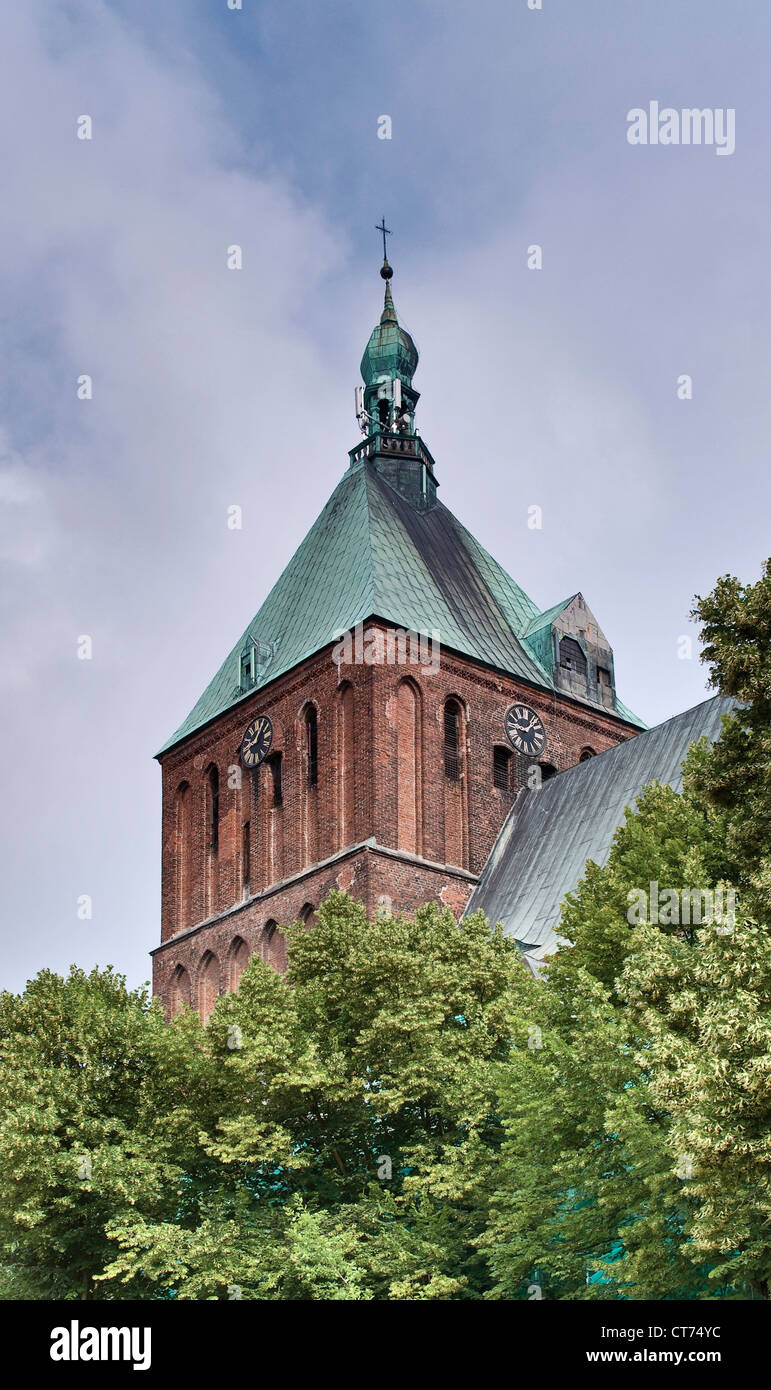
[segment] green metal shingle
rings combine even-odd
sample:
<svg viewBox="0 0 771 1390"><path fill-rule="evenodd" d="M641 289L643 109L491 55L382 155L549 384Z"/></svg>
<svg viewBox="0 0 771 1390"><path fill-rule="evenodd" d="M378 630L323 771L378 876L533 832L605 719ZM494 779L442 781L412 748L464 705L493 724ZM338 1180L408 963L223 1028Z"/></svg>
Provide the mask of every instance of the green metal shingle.
<svg viewBox="0 0 771 1390"><path fill-rule="evenodd" d="M421 513L386 483L368 460L349 468L247 629L241 633L221 667L182 724L160 750L161 754L202 726L335 640L335 634L377 615L393 626L427 634L438 629L440 644L551 692L555 689L550 672L521 639L539 617L538 607L441 502ZM245 693L240 688L240 652L249 637L274 649L255 686ZM619 717L640 725L640 721L618 703Z"/></svg>

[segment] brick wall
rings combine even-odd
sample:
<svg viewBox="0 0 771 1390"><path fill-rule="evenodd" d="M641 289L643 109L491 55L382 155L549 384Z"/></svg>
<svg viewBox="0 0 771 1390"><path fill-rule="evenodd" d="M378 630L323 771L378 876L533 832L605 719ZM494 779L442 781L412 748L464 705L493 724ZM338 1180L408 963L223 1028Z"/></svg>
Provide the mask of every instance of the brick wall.
<svg viewBox="0 0 771 1390"><path fill-rule="evenodd" d="M154 954L154 991L170 1006L174 992L207 1010L213 990L232 988L247 956L256 950L280 969L285 963L284 939L277 927L311 914L333 887L344 888L374 911L383 906L410 911L436 897L460 915L518 789L531 774L529 760L513 754L509 791L493 787L493 748L506 745L504 714L514 700L530 704L543 719L549 742L541 759L560 771L576 763L587 748L599 753L636 732L606 712L585 708L563 696L543 693L444 651L437 671L414 665L334 665L331 646L239 704L162 756L162 944ZM274 726L273 753L282 755L282 804L274 805L272 768L264 762L255 775L239 767L238 750L245 726L258 714L268 714ZM445 772L445 702L455 700L460 709L459 777L450 781ZM309 700L316 706L318 733L318 781L309 786L306 718ZM219 796L216 852L212 848L212 767L217 768ZM245 886L245 823L249 825L249 883Z"/></svg>

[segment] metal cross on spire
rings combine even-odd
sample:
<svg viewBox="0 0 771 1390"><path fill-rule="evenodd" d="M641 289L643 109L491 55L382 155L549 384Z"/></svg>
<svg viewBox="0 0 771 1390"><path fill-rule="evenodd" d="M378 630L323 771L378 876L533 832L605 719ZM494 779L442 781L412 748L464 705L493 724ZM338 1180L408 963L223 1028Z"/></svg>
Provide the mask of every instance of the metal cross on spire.
<svg viewBox="0 0 771 1390"><path fill-rule="evenodd" d="M384 262L388 262L387 261L386 236L392 234L391 230L385 226L385 220L383 214L381 224L376 224L376 229L382 233L383 237L384 258Z"/></svg>

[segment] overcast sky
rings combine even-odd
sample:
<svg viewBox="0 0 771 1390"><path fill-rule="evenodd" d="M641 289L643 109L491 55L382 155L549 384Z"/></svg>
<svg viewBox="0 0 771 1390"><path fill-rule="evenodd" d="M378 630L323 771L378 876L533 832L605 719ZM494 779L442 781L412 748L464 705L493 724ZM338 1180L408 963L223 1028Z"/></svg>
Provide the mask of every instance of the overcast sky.
<svg viewBox="0 0 771 1390"><path fill-rule="evenodd" d="M614 648L619 696L651 724L706 698L704 667L677 655L693 598L727 570L753 581L769 544L771 130L768 74L771 10L754 0L543 0L540 12L523 0L241 0L128 0L124 2L6 4L0 22L1 248L0 571L2 575L3 987L18 989L39 968L114 963L134 984L150 976L149 949L159 941L160 772L152 756L193 705L333 490L359 437L352 409L361 352L381 309L377 220L387 218L397 311L419 346L419 426L437 462L441 498L543 608L581 589ZM719 157L714 146L630 146L626 113L656 100L662 107L735 109L736 152ZM227 270L227 246L243 246L243 270ZM543 246L543 270L528 270L527 247ZM227 529L227 508L243 507L243 530ZM543 530L527 529L530 505L543 508ZM77 399L80 375L93 377L93 399ZM678 400L678 377L692 376L693 399ZM92 140L76 138L80 116L92 117ZM391 116L392 140L378 139L378 116ZM93 639L92 660L77 659L81 635ZM94 900L91 920L77 917L82 894Z"/></svg>

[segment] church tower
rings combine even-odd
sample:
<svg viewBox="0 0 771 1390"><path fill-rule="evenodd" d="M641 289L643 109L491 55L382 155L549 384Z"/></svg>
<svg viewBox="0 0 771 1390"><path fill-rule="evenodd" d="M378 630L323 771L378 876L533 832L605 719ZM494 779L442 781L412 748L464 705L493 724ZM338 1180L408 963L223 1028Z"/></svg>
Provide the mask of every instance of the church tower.
<svg viewBox="0 0 771 1390"><path fill-rule="evenodd" d="M539 782L639 732L642 724L616 697L612 650L580 592L543 612L438 499L437 468L416 427L418 351L398 319L391 291L392 270L384 253L385 304L363 354L355 411L362 434L331 497L267 597L182 725L159 752L163 784L161 945L154 950L154 990L171 1012L190 1002L206 1019L219 992L237 988L240 973L254 952L282 970L287 959L283 927L297 920L312 924L316 909L333 888L345 889L374 912L411 911L434 899L461 915L519 788Z"/></svg>

